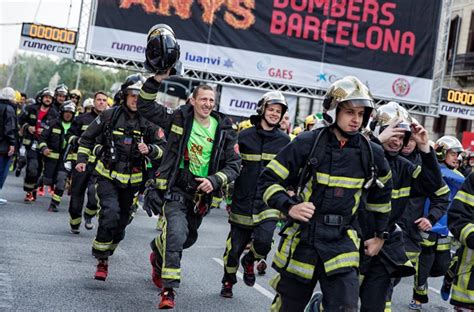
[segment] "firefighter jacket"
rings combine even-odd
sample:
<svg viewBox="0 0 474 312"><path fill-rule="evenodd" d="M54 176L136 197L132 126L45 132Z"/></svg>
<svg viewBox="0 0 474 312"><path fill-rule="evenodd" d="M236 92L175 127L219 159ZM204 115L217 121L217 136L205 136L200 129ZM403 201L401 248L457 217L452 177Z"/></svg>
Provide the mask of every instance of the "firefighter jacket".
<svg viewBox="0 0 474 312"><path fill-rule="evenodd" d="M154 101L160 85L151 77L145 82L140 93L137 104L138 110L143 116L163 129L167 135L167 143L165 152L161 164L156 173L157 178L155 179L156 187L164 193L170 191L178 178L179 166L180 161L184 154L191 131L194 118L194 113L193 106L189 105L183 105L173 111ZM209 166L209 170L207 179L212 183L214 190L211 197L206 198L207 203L213 206L219 201L222 196L220 193L223 186L235 180L240 173L241 159L238 150L237 139L237 135L231 120L223 114L212 111L211 116L215 118L218 122Z"/></svg>
<svg viewBox="0 0 474 312"><path fill-rule="evenodd" d="M119 187L126 187L130 184L134 186L139 185L142 181L145 170L145 157L138 151L138 143L143 142L148 145L150 151L147 157L151 159L160 159L163 154L163 150L165 143L163 139L159 137L159 129L144 118L138 113L130 114L127 109L121 106L118 106L105 111L94 120L84 132L79 140L79 146L77 160L78 163L88 163L89 157L93 152L98 158L95 170L98 175L116 181ZM96 146L96 141L101 143Z"/></svg>
<svg viewBox="0 0 474 312"><path fill-rule="evenodd" d="M70 153L73 155L76 154L79 146L78 141L82 134L92 122L97 118L98 114L93 109L91 112L85 113L75 117L71 126L66 135L67 142L71 145L71 149ZM92 152L87 162L91 163L95 162L95 156Z"/></svg>
<svg viewBox="0 0 474 312"><path fill-rule="evenodd" d="M317 260L307 256L313 253L304 252L305 248L313 248L322 260L326 274L331 275L344 272L359 267L359 253L360 243L357 212L361 201L366 201L366 209L373 214L374 227L380 231L386 230L388 217L391 210L390 197L392 187L390 170L380 146L368 141L360 134L351 137L342 148L332 128L317 129L300 134L292 142L282 149L263 171L259 180L259 192L262 192L264 202L270 207L275 208L286 214L292 206L302 202L312 202L316 208L312 217L308 223L299 224L290 220L280 234L282 238L273 262L274 268L280 272L284 271L298 279L307 281L312 279ZM378 171L378 179L384 184L381 188L374 186L365 191L364 187L367 175L363 162L367 160L369 149L373 155L373 161ZM309 163L310 175L299 197L295 196L291 197L286 193L286 188L298 180L302 169ZM321 140L326 136L325 142L318 143L314 153L309 155L312 146L321 131L325 132Z"/></svg>
<svg viewBox="0 0 474 312"><path fill-rule="evenodd" d="M460 241L461 245L456 254L460 262L457 267L451 294L451 304L458 306L470 306L474 305L474 280L473 275L474 267L474 174L470 174L466 179L461 188L456 194L448 212L448 225L449 229L455 238Z"/></svg>
<svg viewBox="0 0 474 312"><path fill-rule="evenodd" d="M246 227L250 227L263 221L271 219L279 220L279 211L275 209L265 209L265 204L261 201L256 201L257 184L259 175L263 169L276 155L281 149L289 143L290 139L288 135L276 128L270 131L265 131L258 123L257 126L246 129L240 132L238 136L239 149L242 160L242 167L240 175L235 182L231 208L229 219L229 223Z"/></svg>
<svg viewBox="0 0 474 312"><path fill-rule="evenodd" d="M38 141L38 148L41 153L47 148L50 150L50 154L44 157L54 160L59 161L62 157L66 149L65 143L66 138L66 134L64 129L62 125L62 119L58 118L47 122L41 135ZM71 160L70 158L66 160Z"/></svg>
<svg viewBox="0 0 474 312"><path fill-rule="evenodd" d="M418 219L424 217L428 219L432 225L435 225L446 213L449 202L449 192L445 193L443 190L442 194L430 193L428 198L424 196L420 197L409 198L405 209L401 218L397 223L402 228L404 235L404 239L408 256L411 259L418 256L418 254L421 250L420 243L426 239L426 243L428 243L429 233L422 233L414 222ZM421 166L422 164L421 156L417 148L410 156L402 156L412 162L414 165ZM433 242L437 238L433 236Z"/></svg>
<svg viewBox="0 0 474 312"><path fill-rule="evenodd" d="M426 197L435 194L440 196L448 193L449 189L443 181L434 150L432 148L430 153L426 153L420 152L422 165L418 166L399 155L390 155L388 152L384 154L389 163L392 172L393 188L391 199L392 210L390 214L389 225L388 229L390 234L378 256L385 265L385 267L392 277L411 276L416 273L407 256L403 240L403 234L401 228L396 224L401 218L407 205L409 198L420 197ZM371 225L370 218L363 218L362 228L364 233L364 239L370 239L375 231ZM361 271L363 274L366 268L362 267Z"/></svg>
<svg viewBox="0 0 474 312"><path fill-rule="evenodd" d="M17 118L15 114L15 110L12 104L7 100L0 100L0 119L2 120L2 124L0 126L0 155L4 155L8 154L9 148L10 146L14 146L17 150L16 136L17 132Z"/></svg>
<svg viewBox="0 0 474 312"><path fill-rule="evenodd" d="M33 144L39 137L35 137L35 135L30 133L27 129L30 126L36 127L37 122L40 108L42 104L32 104L34 105L29 105L25 108L25 112L20 115L19 122L20 127L23 133L23 138L22 143L26 148L30 148ZM47 113L43 118L41 122L40 128L44 129L45 124L51 120L58 119L60 117L57 111L51 106L50 107Z"/></svg>

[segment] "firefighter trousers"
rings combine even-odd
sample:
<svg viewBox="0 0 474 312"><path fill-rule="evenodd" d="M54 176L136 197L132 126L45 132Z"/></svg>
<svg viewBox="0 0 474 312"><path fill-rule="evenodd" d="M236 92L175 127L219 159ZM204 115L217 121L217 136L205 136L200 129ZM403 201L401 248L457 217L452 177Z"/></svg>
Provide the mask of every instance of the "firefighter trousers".
<svg viewBox="0 0 474 312"><path fill-rule="evenodd" d="M360 286L361 312L380 312L384 311L386 303L386 297L391 281L389 274L384 265L377 256L371 258L368 272L362 277L362 281Z"/></svg>
<svg viewBox="0 0 474 312"><path fill-rule="evenodd" d="M68 178L68 173L64 168L60 168L57 172L55 179L54 189L54 193L51 200L51 205L59 206L60 202L65 190L66 184L66 182Z"/></svg>
<svg viewBox="0 0 474 312"><path fill-rule="evenodd" d="M52 159L47 157L43 157L43 161L44 167L42 174L42 184L45 185L52 187L55 185L56 181L56 176L59 170L60 164L61 166L60 160Z"/></svg>
<svg viewBox="0 0 474 312"><path fill-rule="evenodd" d="M23 187L25 192L31 192L35 190L37 186L38 180L40 176L43 169L43 158L41 154L36 150L31 149L27 149L26 154L27 163L26 164L26 172L24 180L24 184Z"/></svg>
<svg viewBox="0 0 474 312"><path fill-rule="evenodd" d="M94 164L88 164L84 172L79 172L74 168L72 169L71 190L71 198L69 206L70 222L71 228L78 229L82 220L82 213L84 202L84 197L87 190L87 201L86 208L84 211L84 217L93 218L97 213L98 207L97 202L95 185L94 168Z"/></svg>
<svg viewBox="0 0 474 312"><path fill-rule="evenodd" d="M222 283L229 282L233 284L237 283L236 273L238 269L240 257L244 251L247 244L251 242L250 251L244 256L247 263L266 258L271 249L274 231L276 226L276 221L267 221L258 224L253 228L247 228L232 224L226 243L226 249L223 257L224 267L224 274L222 279Z"/></svg>
<svg viewBox="0 0 474 312"><path fill-rule="evenodd" d="M428 277L435 277L444 276L448 269L451 261L451 257L450 250L437 250L437 244L432 246L423 246L419 257L418 268L417 272L414 278L413 299L414 299L423 303L428 303L428 282L427 284Z"/></svg>
<svg viewBox="0 0 474 312"><path fill-rule="evenodd" d="M310 299L317 282L319 282L323 296L322 306L325 312L341 311L350 312L355 312L358 308L359 280L356 268L350 268L350 271L336 274L330 276L326 275L322 260L318 259L312 280L307 282L303 282L292 277L285 271L275 277L275 281L276 285L274 287L277 293L271 307L271 311L294 312L303 311Z"/></svg>
<svg viewBox="0 0 474 312"><path fill-rule="evenodd" d="M125 236L125 229L129 222L134 195L138 191L138 187L128 185L125 187L109 179L98 176L97 183L98 204L100 208L97 233L92 245L92 254L98 259L106 259L113 254L118 244Z"/></svg>
<svg viewBox="0 0 474 312"><path fill-rule="evenodd" d="M177 195L182 200L167 200L164 204L162 210L161 227L162 231L151 243L152 250L157 255L158 263L161 269L161 277L165 288L179 288L181 277L181 268L180 268L182 253L183 250L190 247L197 241L198 235L198 229L202 221L202 216L194 212L194 201L186 199L188 196L182 193Z"/></svg>

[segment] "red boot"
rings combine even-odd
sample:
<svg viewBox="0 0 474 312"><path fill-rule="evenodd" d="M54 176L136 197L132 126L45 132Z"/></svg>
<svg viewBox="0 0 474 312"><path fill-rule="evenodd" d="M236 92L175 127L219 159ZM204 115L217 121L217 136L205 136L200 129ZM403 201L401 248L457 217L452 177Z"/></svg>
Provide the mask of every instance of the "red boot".
<svg viewBox="0 0 474 312"><path fill-rule="evenodd" d="M174 300L175 295L174 292L172 288L165 288L161 293L161 301L159 305L159 309L173 309L175 306L175 298Z"/></svg>
<svg viewBox="0 0 474 312"><path fill-rule="evenodd" d="M155 285L159 288L161 289L163 286L161 276L161 269L157 261L155 253L152 251L149 256L151 265L152 265L152 280Z"/></svg>
<svg viewBox="0 0 474 312"><path fill-rule="evenodd" d="M97 280L105 281L107 277L108 273L108 264L106 259L98 259L97 269L94 278Z"/></svg>

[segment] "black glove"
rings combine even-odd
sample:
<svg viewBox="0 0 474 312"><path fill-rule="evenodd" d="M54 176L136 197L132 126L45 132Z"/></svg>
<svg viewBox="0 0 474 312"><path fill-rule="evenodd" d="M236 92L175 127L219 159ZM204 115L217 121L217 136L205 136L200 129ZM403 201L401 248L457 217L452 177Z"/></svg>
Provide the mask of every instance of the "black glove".
<svg viewBox="0 0 474 312"><path fill-rule="evenodd" d="M154 185L150 185L145 189L144 196L144 200L143 209L145 210L149 217L151 217L155 215L161 214L162 210L163 202L164 204L163 198L161 192L154 187Z"/></svg>

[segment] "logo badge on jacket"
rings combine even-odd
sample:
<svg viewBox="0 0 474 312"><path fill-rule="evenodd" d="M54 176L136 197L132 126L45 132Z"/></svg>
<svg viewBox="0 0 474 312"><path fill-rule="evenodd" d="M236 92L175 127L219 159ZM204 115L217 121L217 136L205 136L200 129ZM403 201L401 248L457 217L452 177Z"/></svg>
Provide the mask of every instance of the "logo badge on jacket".
<svg viewBox="0 0 474 312"><path fill-rule="evenodd" d="M129 137L125 137L123 143L126 145L131 145L133 140L133 139Z"/></svg>

